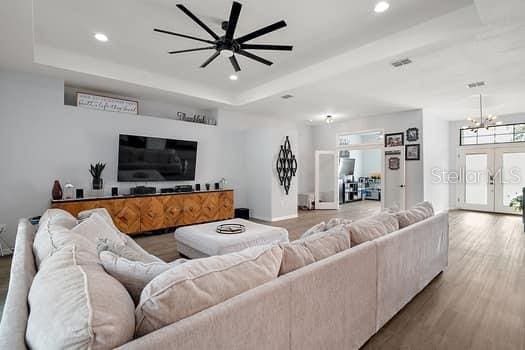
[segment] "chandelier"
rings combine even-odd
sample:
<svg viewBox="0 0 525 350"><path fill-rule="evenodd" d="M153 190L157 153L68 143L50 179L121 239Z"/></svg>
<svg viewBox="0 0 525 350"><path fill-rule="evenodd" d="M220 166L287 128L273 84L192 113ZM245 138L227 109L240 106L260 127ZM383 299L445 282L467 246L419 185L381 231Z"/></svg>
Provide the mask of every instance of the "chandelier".
<svg viewBox="0 0 525 350"><path fill-rule="evenodd" d="M496 122L497 116L493 115L483 116L483 98L481 93L479 96L479 101L480 115L479 119L473 118L466 118L470 125L463 128L469 129L473 129L472 131L476 133L478 132L478 129L483 128L488 129L489 127L501 124L500 122Z"/></svg>

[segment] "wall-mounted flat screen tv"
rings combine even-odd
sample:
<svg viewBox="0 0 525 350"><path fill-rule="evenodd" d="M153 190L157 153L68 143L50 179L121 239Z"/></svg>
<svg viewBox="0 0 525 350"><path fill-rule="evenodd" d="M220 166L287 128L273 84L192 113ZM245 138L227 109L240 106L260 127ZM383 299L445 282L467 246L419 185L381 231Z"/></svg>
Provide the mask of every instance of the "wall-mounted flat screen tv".
<svg viewBox="0 0 525 350"><path fill-rule="evenodd" d="M188 181L195 180L195 174L197 151L197 142L162 138L120 134L119 139L118 172L118 181L123 182L175 181Z"/></svg>

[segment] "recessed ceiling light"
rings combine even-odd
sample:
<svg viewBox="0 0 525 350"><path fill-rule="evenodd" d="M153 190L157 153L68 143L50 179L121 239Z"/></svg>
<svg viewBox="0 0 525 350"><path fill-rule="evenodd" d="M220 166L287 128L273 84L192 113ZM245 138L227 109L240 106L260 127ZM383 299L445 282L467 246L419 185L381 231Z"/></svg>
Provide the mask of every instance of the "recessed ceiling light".
<svg viewBox="0 0 525 350"><path fill-rule="evenodd" d="M374 11L377 13L382 13L388 10L390 6L390 5L388 2L384 1L379 1L375 6Z"/></svg>
<svg viewBox="0 0 525 350"><path fill-rule="evenodd" d="M238 76L234 74L233 74L229 76L229 79L233 81L234 81L238 80Z"/></svg>
<svg viewBox="0 0 525 350"><path fill-rule="evenodd" d="M105 34L101 33L97 33L94 35L95 39L96 39L101 42L106 42L108 41L108 37Z"/></svg>

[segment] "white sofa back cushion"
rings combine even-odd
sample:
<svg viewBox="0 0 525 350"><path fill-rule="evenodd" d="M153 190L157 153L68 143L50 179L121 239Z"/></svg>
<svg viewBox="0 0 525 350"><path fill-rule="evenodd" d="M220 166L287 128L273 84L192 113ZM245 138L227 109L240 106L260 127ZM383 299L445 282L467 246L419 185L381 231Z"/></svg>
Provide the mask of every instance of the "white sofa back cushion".
<svg viewBox="0 0 525 350"><path fill-rule="evenodd" d="M56 246L53 242L52 234L55 232L66 232L77 225L77 219L69 213L60 209L48 209L42 216L40 220L38 230L37 230L33 244L33 250L37 267L39 267L43 260L52 255L53 251Z"/></svg>
<svg viewBox="0 0 525 350"><path fill-rule="evenodd" d="M407 210L399 211L395 213L398 220L400 229L411 225L424 220L434 215L434 210L432 204L426 201L417 204L413 207Z"/></svg>
<svg viewBox="0 0 525 350"><path fill-rule="evenodd" d="M30 349L110 349L121 345L133 339L134 325L134 305L129 295L123 286L103 270L101 266L95 263L80 263L79 251L75 245L69 245L60 249L47 259L36 275L30 289L28 299L30 310L26 334L26 339Z"/></svg>
<svg viewBox="0 0 525 350"><path fill-rule="evenodd" d="M141 336L187 317L276 278L278 274L282 257L282 249L277 246L256 246L239 252L190 261L166 271L151 281L143 290L139 304L136 310L136 336Z"/></svg>
<svg viewBox="0 0 525 350"><path fill-rule="evenodd" d="M344 250L349 249L351 245L349 235L344 225L334 226L331 230L323 232L317 233L295 241L278 244L283 250L283 256L281 265L279 275L285 274L338 253Z"/></svg>
<svg viewBox="0 0 525 350"><path fill-rule="evenodd" d="M347 226L349 230L352 243L352 245L359 244L378 238L387 234L399 230L399 225L398 220L395 215L387 212L381 212L381 213L365 218L353 222Z"/></svg>

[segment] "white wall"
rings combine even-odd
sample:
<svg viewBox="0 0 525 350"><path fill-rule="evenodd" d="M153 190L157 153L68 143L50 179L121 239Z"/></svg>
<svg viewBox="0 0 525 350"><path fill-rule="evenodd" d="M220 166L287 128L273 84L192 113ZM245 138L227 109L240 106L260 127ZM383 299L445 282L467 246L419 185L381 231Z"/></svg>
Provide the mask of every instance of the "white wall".
<svg viewBox="0 0 525 350"><path fill-rule="evenodd" d="M372 174L377 173L382 173L382 155L380 150L376 149L367 149L361 151L362 163L362 176L368 177Z"/></svg>
<svg viewBox="0 0 525 350"><path fill-rule="evenodd" d="M250 129L245 132L245 140L244 145L246 161L247 166L244 170L246 175L248 196L248 206L251 210L251 216L258 219L269 221L277 221L297 216L297 194L299 174L292 178L292 182L288 195L285 192L279 181L276 169L277 158L279 153L280 147L284 142L287 135L289 137L293 153L299 156L297 142L297 131L292 128L258 128L256 129Z"/></svg>
<svg viewBox="0 0 525 350"><path fill-rule="evenodd" d="M314 192L314 186L315 176L314 167L310 166L315 160L315 152L313 142L313 128L308 125L299 125L297 128L297 138L298 182L298 192L301 193Z"/></svg>
<svg viewBox="0 0 525 350"><path fill-rule="evenodd" d="M256 158L245 158L244 135L247 129L264 125L281 128L281 123L258 116L239 115L229 111L218 111L219 125L215 127L160 118L130 115L90 110L64 105L64 81L45 77L13 72L0 71L0 184L3 199L0 203L0 223L8 226L8 239L13 243L18 218L41 215L49 206L53 181L57 178L63 184L71 182L78 188L89 189L91 178L88 172L89 164L99 161L108 163L103 175L106 191L117 184L123 194L130 188L145 183L117 183L118 134L125 133L198 141L196 183L216 182L223 177L228 181L228 186L235 189L235 207L248 206L253 182L245 176L248 165L257 162ZM172 183L150 183L158 188L176 185Z"/></svg>
<svg viewBox="0 0 525 350"><path fill-rule="evenodd" d="M435 210L438 211L444 210L449 208L449 184L439 180L438 176L433 175L449 169L450 152L451 144L454 140L449 138L449 123L440 116L423 112L423 132L425 135L422 148L425 155L424 162L424 199L432 202Z"/></svg>
<svg viewBox="0 0 525 350"><path fill-rule="evenodd" d="M422 122L423 112L420 110L409 111L370 117L355 119L343 122L337 122L327 125L321 125L313 127L313 139L314 149L319 150L334 150L336 147L336 135L341 133L354 132L359 132L369 130L383 130L387 133L401 132L405 133L408 128L415 127L419 129L420 133L420 137L419 144L423 141ZM423 161L406 161L406 198L407 206L411 206L423 200L424 195L423 180ZM314 168L314 163L307 165ZM423 149L420 157L423 159Z"/></svg>

